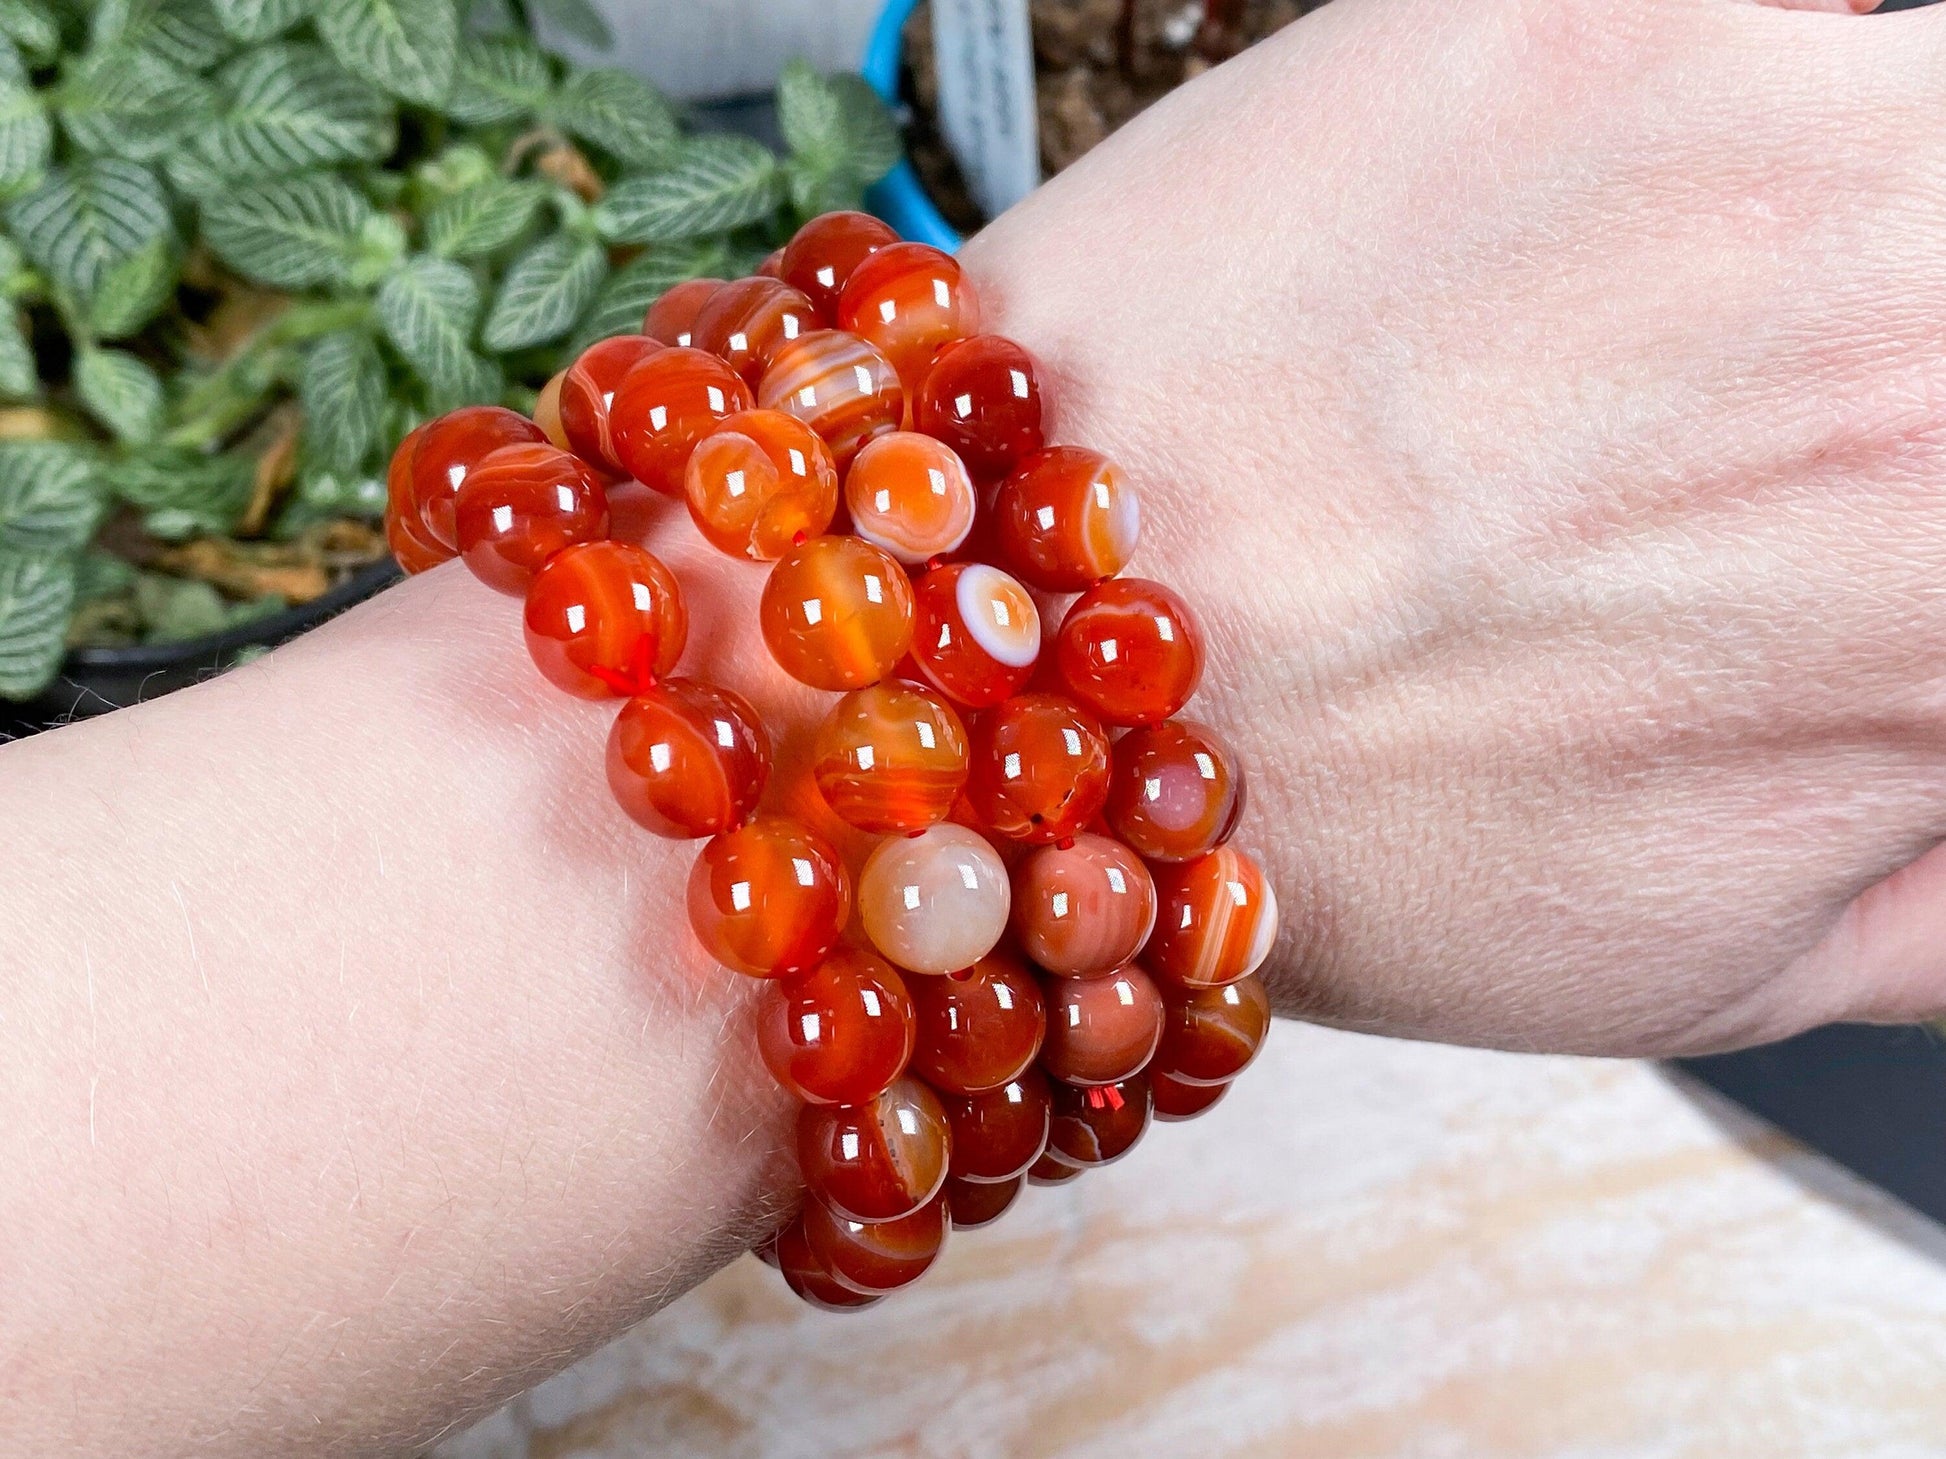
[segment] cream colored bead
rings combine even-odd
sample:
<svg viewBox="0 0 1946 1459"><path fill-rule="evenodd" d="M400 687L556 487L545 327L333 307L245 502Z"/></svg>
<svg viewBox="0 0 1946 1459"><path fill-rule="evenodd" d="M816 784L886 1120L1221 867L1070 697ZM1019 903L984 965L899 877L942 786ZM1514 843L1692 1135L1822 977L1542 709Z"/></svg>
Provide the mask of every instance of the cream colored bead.
<svg viewBox="0 0 1946 1459"><path fill-rule="evenodd" d="M942 974L971 966L992 949L1007 925L1012 896L1006 867L982 836L955 823L940 823L915 836L887 838L873 851L861 871L858 910L867 936L888 960L912 972Z"/></svg>

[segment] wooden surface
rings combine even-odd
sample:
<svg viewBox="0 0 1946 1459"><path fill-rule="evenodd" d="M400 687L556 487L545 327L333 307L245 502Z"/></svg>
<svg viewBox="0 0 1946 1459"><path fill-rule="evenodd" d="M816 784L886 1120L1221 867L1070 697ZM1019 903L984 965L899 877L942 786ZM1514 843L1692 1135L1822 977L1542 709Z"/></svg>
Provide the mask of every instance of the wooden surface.
<svg viewBox="0 0 1946 1459"><path fill-rule="evenodd" d="M1443 1049L1279 1024L1262 1062L1224 1104L1194 1125L1159 1127L1128 1160L1065 1188L1032 1190L997 1228L960 1235L930 1277L896 1302L847 1318L800 1310L754 1260L744 1260L651 1322L437 1451L443 1459L1282 1459L1806 1456L1889 1459L1946 1453L1946 1236L1815 1156L1652 1067Z"/></svg>

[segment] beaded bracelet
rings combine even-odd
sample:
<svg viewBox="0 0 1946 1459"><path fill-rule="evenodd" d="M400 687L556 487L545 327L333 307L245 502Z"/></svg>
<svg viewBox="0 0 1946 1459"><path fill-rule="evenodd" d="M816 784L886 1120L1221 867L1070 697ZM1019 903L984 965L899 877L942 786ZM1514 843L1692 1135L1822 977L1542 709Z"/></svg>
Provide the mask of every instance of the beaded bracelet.
<svg viewBox="0 0 1946 1459"><path fill-rule="evenodd" d="M607 777L622 810L652 833L704 840L686 888L693 934L718 963L769 982L756 1020L759 1054L776 1079L802 1101L795 1142L808 1199L762 1254L805 1301L829 1309L863 1308L927 1270L949 1229L993 1222L1030 1182L1059 1183L1125 1155L1150 1124L1206 1111L1260 1049L1270 1018L1256 970L1276 935L1276 900L1256 862L1228 844L1245 802L1243 769L1212 728L1179 717L1203 670L1203 637L1186 603L1162 584L1118 575L1137 545L1138 501L1122 473L1093 450L1044 444L1037 369L1021 345L978 330L977 296L954 259L855 212L813 219L752 278L678 284L649 309L642 333L596 342L542 391L533 420L499 407L467 407L418 427L399 446L389 470L388 540L413 573L458 555L487 585L523 598L526 644L542 675L574 696L624 700L607 740ZM773 747L750 702L727 687L672 675L688 633L676 577L640 545L610 538L609 487L628 477L685 502L699 531L723 553L772 565L760 597L761 632L778 666L802 683L840 695L810 746L815 808L762 812ZM850 827L878 838L855 871L837 852ZM1049 653L1042 655L1042 613L1071 593Z"/></svg>

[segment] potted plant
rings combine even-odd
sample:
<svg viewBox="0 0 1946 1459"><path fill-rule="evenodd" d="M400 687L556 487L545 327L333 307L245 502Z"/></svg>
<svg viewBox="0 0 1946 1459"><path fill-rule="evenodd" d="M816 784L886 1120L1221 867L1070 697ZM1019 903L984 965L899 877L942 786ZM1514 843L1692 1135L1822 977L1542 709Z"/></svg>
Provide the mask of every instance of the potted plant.
<svg viewBox="0 0 1946 1459"><path fill-rule="evenodd" d="M744 136L685 132L670 104L642 80L617 70L574 68L542 47L519 0L287 0L7 0L0 8L0 692L21 722L109 706L192 677L302 628L390 577L379 528L390 446L424 415L476 400L531 407L536 389L590 339L635 328L657 294L687 276L745 271L807 216L855 201L898 158L898 136L883 107L860 80L791 66L777 88L783 156ZM544 0L553 29L595 41L601 24L583 0Z"/></svg>

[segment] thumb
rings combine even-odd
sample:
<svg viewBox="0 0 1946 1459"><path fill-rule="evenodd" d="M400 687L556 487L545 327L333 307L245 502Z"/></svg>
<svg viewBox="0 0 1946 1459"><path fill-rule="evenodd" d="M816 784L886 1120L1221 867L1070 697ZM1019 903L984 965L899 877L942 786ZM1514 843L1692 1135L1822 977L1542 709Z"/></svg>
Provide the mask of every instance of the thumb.
<svg viewBox="0 0 1946 1459"><path fill-rule="evenodd" d="M1942 843L1856 896L1821 941L1786 972L1786 985L1799 991L1803 1004L1822 1011L1823 1020L1914 1022L1946 1014L1946 843Z"/></svg>

